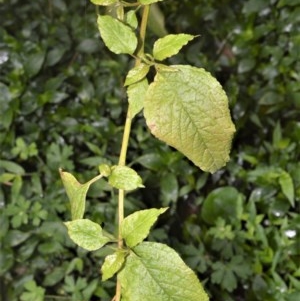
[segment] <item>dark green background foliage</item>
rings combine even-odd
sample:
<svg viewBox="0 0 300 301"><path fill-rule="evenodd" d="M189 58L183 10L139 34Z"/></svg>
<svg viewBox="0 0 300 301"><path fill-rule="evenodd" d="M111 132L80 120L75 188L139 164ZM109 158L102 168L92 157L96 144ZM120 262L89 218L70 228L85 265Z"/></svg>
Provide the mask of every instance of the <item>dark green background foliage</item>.
<svg viewBox="0 0 300 301"><path fill-rule="evenodd" d="M143 177L146 188L127 195L126 214L142 208L170 206L170 210L162 217L148 239L165 242L175 248L200 277L213 300L244 300L297 301L300 295L300 216L300 60L300 5L298 0L250 0L246 1L220 0L176 0L163 2L160 6L164 14L167 30L171 33L184 32L201 35L170 62L202 66L212 72L223 85L230 99L231 111L237 128L230 161L225 168L212 175L201 172L180 154L151 137L141 115L134 122L128 161ZM129 57L110 54L99 39L94 8L88 1L42 0L32 1L2 0L0 8L1 21L0 34L0 202L1 210L0 223L1 249L0 258L1 300L44 300L72 300L111 300L115 282L101 282L98 278L102 256L107 250L90 253L76 247L67 236L63 221L70 219L69 206L58 172L59 167L72 172L83 182L96 175L99 163L117 163L126 109L126 97L122 84L131 62ZM116 199L104 181L94 185L89 193L87 215L92 220L103 224L109 231L114 231ZM149 33L149 42L153 41L154 35Z"/></svg>

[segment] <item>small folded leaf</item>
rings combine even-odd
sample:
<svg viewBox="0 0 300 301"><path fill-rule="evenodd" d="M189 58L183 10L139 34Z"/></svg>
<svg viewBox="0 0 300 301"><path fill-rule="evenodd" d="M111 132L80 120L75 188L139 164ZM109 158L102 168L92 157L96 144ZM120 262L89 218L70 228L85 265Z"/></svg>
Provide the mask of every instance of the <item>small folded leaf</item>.
<svg viewBox="0 0 300 301"><path fill-rule="evenodd" d="M129 105L129 114L132 119L135 115L136 115L143 109L144 105L144 100L147 90L149 86L147 79L143 79L143 80L131 85L127 88L127 92Z"/></svg>
<svg viewBox="0 0 300 301"><path fill-rule="evenodd" d="M97 21L99 30L102 38L106 46L113 52L117 54L124 53L133 54L137 46L137 39L135 34L133 30L129 26L114 18L108 15L103 16L99 15Z"/></svg>
<svg viewBox="0 0 300 301"><path fill-rule="evenodd" d="M96 5L107 6L111 5L119 1L117 0L90 0L92 3Z"/></svg>
<svg viewBox="0 0 300 301"><path fill-rule="evenodd" d="M235 130L234 124L232 123L228 106L228 99L224 91L218 81L202 68L180 65L173 66L178 72L172 72L165 70L159 70L154 80L150 85L145 96L144 107L144 114L148 127L153 135L180 151L196 165L205 171L214 172L225 165L229 159L229 155L233 134Z"/></svg>
<svg viewBox="0 0 300 301"><path fill-rule="evenodd" d="M148 236L150 229L156 221L159 215L165 212L169 208L153 209L143 210L135 212L124 219L121 225L121 232L122 236L125 240L127 245L132 248L144 240Z"/></svg>
<svg viewBox="0 0 300 301"><path fill-rule="evenodd" d="M118 250L113 254L106 256L103 264L101 268L102 274L102 280L104 281L112 277L116 273L120 270L125 260L125 258L127 255L127 253L122 250Z"/></svg>
<svg viewBox="0 0 300 301"><path fill-rule="evenodd" d="M70 202L71 208L71 212L72 220L80 219L83 217L85 209L86 195L91 183L90 181L84 184L79 183L77 180L71 173L65 172L60 169L59 171L60 173L61 178Z"/></svg>
<svg viewBox="0 0 300 301"><path fill-rule="evenodd" d="M136 29L138 26L138 20L136 16L136 14L134 10L132 10L128 12L125 16L125 21L131 28Z"/></svg>
<svg viewBox="0 0 300 301"><path fill-rule="evenodd" d="M194 272L188 267L174 250L163 244L151 242L144 242L133 248L132 252L127 257L123 268L118 275L121 283L122 291L122 301L162 301L166 300L171 301L208 301L208 297Z"/></svg>
<svg viewBox="0 0 300 301"><path fill-rule="evenodd" d="M99 170L100 174L101 174L106 177L108 177L111 173L111 169L109 165L105 164L101 164L100 166L99 164Z"/></svg>
<svg viewBox="0 0 300 301"><path fill-rule="evenodd" d="M126 166L114 166L113 165L111 174L109 177L109 184L113 187L124 190L133 190L140 187L140 188L144 187L142 184L142 180L138 174L132 169Z"/></svg>
<svg viewBox="0 0 300 301"><path fill-rule="evenodd" d="M171 34L159 39L154 43L153 54L153 55L155 59L160 61L177 54L183 46L187 44L187 43L195 38L195 36L187 34Z"/></svg>
<svg viewBox="0 0 300 301"><path fill-rule="evenodd" d="M100 248L112 240L103 234L102 229L100 225L91 221L87 219L78 219L74 221L64 222L67 227L69 236L76 244L85 249L89 251L93 251Z"/></svg>
<svg viewBox="0 0 300 301"><path fill-rule="evenodd" d="M133 84L143 79L147 74L149 72L150 66L142 63L136 66L127 73L129 74L127 74L124 86L128 86Z"/></svg>

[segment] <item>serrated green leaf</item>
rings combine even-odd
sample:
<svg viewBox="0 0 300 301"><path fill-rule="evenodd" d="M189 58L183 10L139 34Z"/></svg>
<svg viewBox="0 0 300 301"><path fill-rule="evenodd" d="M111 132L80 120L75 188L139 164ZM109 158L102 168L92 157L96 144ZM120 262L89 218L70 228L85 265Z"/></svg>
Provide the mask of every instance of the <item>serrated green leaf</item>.
<svg viewBox="0 0 300 301"><path fill-rule="evenodd" d="M161 61L178 53L182 47L195 38L195 36L187 34L171 34L159 39L154 43L153 54L154 58L157 60Z"/></svg>
<svg viewBox="0 0 300 301"><path fill-rule="evenodd" d="M113 187L118 188L116 189L121 189L129 191L129 190L133 190L140 187L144 187L142 184L142 180L138 174L132 169L126 166L113 166L111 170L111 173L108 179L109 179L109 184Z"/></svg>
<svg viewBox="0 0 300 301"><path fill-rule="evenodd" d="M186 265L175 251L169 247L163 244L150 242L143 242L134 248L127 258L124 267L119 274L119 278L122 288L122 301L162 301L166 300L171 301L208 301L208 297L194 272Z"/></svg>
<svg viewBox="0 0 300 301"><path fill-rule="evenodd" d="M107 6L111 5L117 2L119 2L119 0L90 0L92 3L96 5Z"/></svg>
<svg viewBox="0 0 300 301"><path fill-rule="evenodd" d="M279 179L279 183L281 187L281 189L283 193L287 198L292 206L294 207L295 204L294 199L294 186L293 181L291 177L287 172L284 171L280 174Z"/></svg>
<svg viewBox="0 0 300 301"><path fill-rule="evenodd" d="M71 208L71 212L72 220L80 219L83 217L85 209L86 195L91 183L89 182L88 182L84 184L79 183L75 177L70 173L60 170L60 175L68 197L70 202Z"/></svg>
<svg viewBox="0 0 300 301"><path fill-rule="evenodd" d="M136 66L127 73L129 74L127 74L124 86L128 86L133 84L143 79L147 74L149 72L150 66L142 63Z"/></svg>
<svg viewBox="0 0 300 301"><path fill-rule="evenodd" d="M120 270L125 260L127 253L122 250L118 250L113 254L106 256L103 264L101 268L102 274L102 280L104 281L110 278L116 273Z"/></svg>
<svg viewBox="0 0 300 301"><path fill-rule="evenodd" d="M121 232L122 236L125 240L127 245L132 248L144 240L148 236L150 229L156 221L159 215L165 212L169 208L164 208L158 209L152 208L154 209L150 209L138 211L128 216L122 221L121 228Z"/></svg>
<svg viewBox="0 0 300 301"><path fill-rule="evenodd" d="M158 71L153 83L151 83L147 91L144 104L144 113L146 120L148 126L153 135L180 151L196 165L205 171L214 172L225 165L229 158L229 153L232 139L235 128L231 120L228 104L227 96L218 81L202 68L198 68L182 65L176 65L173 67L179 71L171 72L163 70Z"/></svg>
<svg viewBox="0 0 300 301"><path fill-rule="evenodd" d="M143 109L144 105L144 100L147 90L149 86L147 79L143 79L143 80L131 85L127 88L127 92L129 105L129 114L132 119L135 115L136 115Z"/></svg>
<svg viewBox="0 0 300 301"><path fill-rule="evenodd" d="M162 0L139 0L138 2L144 5L147 5L161 1L164 1Z"/></svg>
<svg viewBox="0 0 300 301"><path fill-rule="evenodd" d="M124 53L133 54L137 46L137 39L135 34L133 30L129 26L114 18L108 15L103 16L99 15L97 21L99 30L102 38L106 46L113 52L117 54Z"/></svg>
<svg viewBox="0 0 300 301"><path fill-rule="evenodd" d="M100 225L91 221L87 219L78 219L74 221L64 222L67 227L69 236L76 244L85 249L89 251L93 251L100 248L112 240L103 234L102 229Z"/></svg>

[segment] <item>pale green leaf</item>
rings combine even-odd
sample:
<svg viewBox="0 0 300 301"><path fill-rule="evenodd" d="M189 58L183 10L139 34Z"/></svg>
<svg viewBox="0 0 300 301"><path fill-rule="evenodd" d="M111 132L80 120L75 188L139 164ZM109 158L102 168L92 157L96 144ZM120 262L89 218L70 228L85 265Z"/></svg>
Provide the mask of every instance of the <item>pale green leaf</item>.
<svg viewBox="0 0 300 301"><path fill-rule="evenodd" d="M155 59L160 61L172 56L178 53L182 47L195 38L195 36L187 34L171 34L159 39L154 43L153 54L153 55Z"/></svg>
<svg viewBox="0 0 300 301"><path fill-rule="evenodd" d="M161 1L164 1L162 0L138 0L138 2L144 5L147 5Z"/></svg>
<svg viewBox="0 0 300 301"><path fill-rule="evenodd" d="M60 175L71 205L71 212L72 220L80 219L83 217L85 209L86 195L89 188L92 182L88 182L84 184L79 183L75 177L70 173L60 170Z"/></svg>
<svg viewBox="0 0 300 301"><path fill-rule="evenodd" d="M143 79L143 80L131 85L127 88L127 92L129 105L129 114L132 119L135 115L136 115L143 109L144 105L144 100L147 90L149 86L147 79Z"/></svg>
<svg viewBox="0 0 300 301"><path fill-rule="evenodd" d="M110 278L116 273L120 270L125 260L127 253L122 250L117 250L115 253L110 255L106 256L103 264L101 268L102 274L102 280L104 281Z"/></svg>
<svg viewBox="0 0 300 301"><path fill-rule="evenodd" d="M136 16L136 14L134 10L131 10L127 13L126 13L125 17L125 21L131 28L136 29L138 26L138 20Z"/></svg>
<svg viewBox="0 0 300 301"><path fill-rule="evenodd" d="M102 38L106 46L113 52L117 54L124 53L133 54L137 46L137 39L133 30L129 26L114 18L108 15L103 16L99 15L97 21L99 30Z"/></svg>
<svg viewBox="0 0 300 301"><path fill-rule="evenodd" d="M153 135L180 151L196 165L205 171L214 172L225 165L229 158L232 138L235 131L235 127L231 120L228 104L227 96L218 81L202 68L198 68L182 65L175 65L176 72L171 72L163 70L158 71L153 82L147 91L144 103L144 113L146 120L148 126Z"/></svg>
<svg viewBox="0 0 300 301"><path fill-rule="evenodd" d="M163 244L151 242L143 242L135 247L126 259L124 267L119 274L119 278L122 288L122 301L166 301L208 301L208 297L194 272L188 267L174 250Z"/></svg>
<svg viewBox="0 0 300 301"><path fill-rule="evenodd" d="M174 67L174 65L169 66L169 65L162 64L158 63L155 63L155 68L157 72L175 72L180 71Z"/></svg>
<svg viewBox="0 0 300 301"><path fill-rule="evenodd" d="M85 249L89 251L93 251L100 248L112 240L103 234L102 229L100 225L91 221L87 219L78 219L74 221L64 222L67 227L69 236L76 244Z"/></svg>
<svg viewBox="0 0 300 301"><path fill-rule="evenodd" d="M145 64L141 63L130 70L127 75L126 78L124 86L132 85L133 84L143 79L147 74L149 72L150 66Z"/></svg>
<svg viewBox="0 0 300 301"><path fill-rule="evenodd" d="M287 172L284 171L280 174L279 179L279 183L281 187L283 193L287 198L292 206L294 207L295 204L294 199L294 186L293 181L291 177Z"/></svg>
<svg viewBox="0 0 300 301"><path fill-rule="evenodd" d="M165 212L169 208L164 208L158 209L152 208L154 209L150 209L138 211L128 216L122 221L121 228L121 232L122 236L125 240L127 245L132 248L144 240L148 236L150 229L156 221L159 215Z"/></svg>
<svg viewBox="0 0 300 301"><path fill-rule="evenodd" d="M99 166L99 170L100 174L101 174L106 177L108 177L111 173L111 167L109 165L105 164L100 164Z"/></svg>
<svg viewBox="0 0 300 301"><path fill-rule="evenodd" d="M119 0L90 0L93 4L98 5L104 6L108 6L113 4L119 2Z"/></svg>
<svg viewBox="0 0 300 301"><path fill-rule="evenodd" d="M142 184L142 180L138 174L132 169L126 166L113 166L111 170L111 173L108 179L109 179L109 184L113 187L117 188L118 189L129 190L133 190L140 187L140 188L144 187Z"/></svg>

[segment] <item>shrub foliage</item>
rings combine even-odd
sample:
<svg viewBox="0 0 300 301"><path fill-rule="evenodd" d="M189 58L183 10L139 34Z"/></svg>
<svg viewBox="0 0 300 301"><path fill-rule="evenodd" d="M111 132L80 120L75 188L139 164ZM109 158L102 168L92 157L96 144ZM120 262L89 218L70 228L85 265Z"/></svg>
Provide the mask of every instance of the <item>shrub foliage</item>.
<svg viewBox="0 0 300 301"><path fill-rule="evenodd" d="M167 242L179 252L187 264L205 280L204 286L214 300L272 300L297 301L300 293L299 245L300 221L300 151L299 24L300 8L298 1L288 0L207 1L175 0L162 3L156 15L158 25L165 17L165 27L153 27L153 38L156 34L184 32L201 36L185 46L184 52L169 60L174 64L184 62L208 69L217 76L224 86L231 102L232 113L237 129L230 161L225 168L211 175L202 172L180 154L151 137L142 118L136 118L128 155L135 168L141 172L146 188L128 195L126 213L146 208L171 206L169 212L164 215L150 236L151 241ZM129 58L109 53L99 39L94 8L89 2L60 0L38 1L2 0L0 34L0 186L1 226L0 280L2 300L110 300L113 296L114 282L99 280L99 267L106 249L91 254L76 246L68 237L62 220L70 220L70 209L58 173L59 168L81 172L78 178L93 178L99 164L116 164L119 151L126 105L123 85ZM87 212L93 221L103 224L113 233L117 201L113 191L101 180L88 194Z"/></svg>

